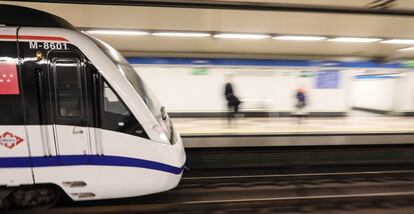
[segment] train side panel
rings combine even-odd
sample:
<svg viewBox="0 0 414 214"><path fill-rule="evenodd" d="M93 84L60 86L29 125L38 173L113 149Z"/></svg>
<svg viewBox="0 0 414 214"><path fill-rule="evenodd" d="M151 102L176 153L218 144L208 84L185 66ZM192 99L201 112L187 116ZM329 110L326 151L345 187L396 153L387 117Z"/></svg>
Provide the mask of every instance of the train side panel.
<svg viewBox="0 0 414 214"><path fill-rule="evenodd" d="M148 122L151 115L150 111L136 100L130 105L133 96L126 80L119 77L120 73L114 65L106 65L111 62L95 47L88 42L86 37L78 33L62 29L47 29L21 28L19 36L26 39L19 40L20 55L23 61L22 68L25 72L24 79L25 103L30 112L27 116L27 132L33 142L31 149L34 179L36 184L52 183L58 185L74 200L87 200L126 197L144 195L168 190L176 186L181 178L185 155L181 139L173 145L152 141L151 138L154 122ZM60 73L65 74L62 78L70 82L62 84L63 88L59 86ZM37 59L37 52L41 52L41 58ZM75 90L75 96L70 96ZM58 90L63 90L63 94Z"/></svg>
<svg viewBox="0 0 414 214"><path fill-rule="evenodd" d="M25 110L23 106L23 96L20 84L20 76L17 53L16 33L17 29L10 27L1 27L0 30L0 185L13 186L33 184L33 179L31 167L29 144L32 142L27 133L25 127L25 120L24 118Z"/></svg>

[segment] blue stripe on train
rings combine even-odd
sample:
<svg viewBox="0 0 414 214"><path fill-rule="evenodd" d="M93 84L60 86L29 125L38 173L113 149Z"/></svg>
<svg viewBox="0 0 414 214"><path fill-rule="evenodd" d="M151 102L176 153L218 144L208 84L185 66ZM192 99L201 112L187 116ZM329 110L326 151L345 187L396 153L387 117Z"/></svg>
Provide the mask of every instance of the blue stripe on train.
<svg viewBox="0 0 414 214"><path fill-rule="evenodd" d="M117 156L100 156L92 155L88 156L82 155L62 155L64 156L52 157L14 157L0 158L0 168L11 168L34 167L43 167L66 166L88 165L103 166L133 167L143 168L166 172L174 174L179 174L183 171L183 167L176 167L169 165L153 161L134 158L123 157Z"/></svg>

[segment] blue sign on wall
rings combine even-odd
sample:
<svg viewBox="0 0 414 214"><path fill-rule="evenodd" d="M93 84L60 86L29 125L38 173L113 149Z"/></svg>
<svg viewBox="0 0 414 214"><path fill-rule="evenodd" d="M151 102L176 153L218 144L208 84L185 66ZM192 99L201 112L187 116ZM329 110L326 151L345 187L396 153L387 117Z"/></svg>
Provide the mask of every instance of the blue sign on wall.
<svg viewBox="0 0 414 214"><path fill-rule="evenodd" d="M338 88L339 86L340 76L340 72L337 70L327 70L323 71L319 71L317 72L316 81L316 88L319 89L327 89Z"/></svg>
<svg viewBox="0 0 414 214"><path fill-rule="evenodd" d="M157 57L128 57L127 59L130 64L146 64L169 65L194 65L201 66L199 65L212 66L224 66L222 65L231 66L255 66L278 67L290 66L299 67L328 67L333 69L338 68L392 68L390 69L396 68L397 69L402 67L400 62L385 63L377 61L337 61L315 60L297 60L275 59L242 59L216 58L212 59L206 58L179 58Z"/></svg>

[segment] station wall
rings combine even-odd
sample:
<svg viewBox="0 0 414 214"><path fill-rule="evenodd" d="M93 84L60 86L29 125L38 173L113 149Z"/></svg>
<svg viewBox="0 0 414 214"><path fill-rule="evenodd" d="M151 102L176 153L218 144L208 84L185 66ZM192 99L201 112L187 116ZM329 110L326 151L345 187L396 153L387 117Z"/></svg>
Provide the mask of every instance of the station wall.
<svg viewBox="0 0 414 214"><path fill-rule="evenodd" d="M372 77L368 76L363 78L354 77L352 83L352 106L354 107L391 113L401 113L414 112L414 73L410 71L400 71L397 76L390 75L392 77L373 75Z"/></svg>
<svg viewBox="0 0 414 214"><path fill-rule="evenodd" d="M400 112L414 112L414 72L410 71L412 72L405 72L401 79L399 81L397 85L397 87L395 91L395 110L393 111Z"/></svg>
<svg viewBox="0 0 414 214"><path fill-rule="evenodd" d="M233 85L237 95L243 102L241 109L245 112L260 112L274 113L278 116L287 115L296 110L295 92L299 88L305 88L308 104L305 110L313 114L322 116L345 115L354 107L383 112L402 113L414 114L414 72L405 68L401 62L386 63L375 61L335 61L313 60L276 60L232 59L203 59L181 58L128 58L129 61L171 113L193 113L197 114L220 113L226 111L226 102L224 98L224 90L225 78L227 74L233 74ZM357 78L361 75L382 74L398 74L397 77L387 78Z"/></svg>
<svg viewBox="0 0 414 214"><path fill-rule="evenodd" d="M172 66L156 66L134 65L135 69L148 84L170 112L222 112L226 110L226 103L224 99L224 87L226 74L234 74L233 83L236 95L243 100L242 109L246 111L290 112L295 110L295 92L300 87L304 88L307 93L308 101L308 105L307 110L311 112L347 112L351 107L349 99L349 89L351 77L350 73L345 70L333 70L338 73L338 80L337 85L333 88L317 88L317 75L318 70L312 69L262 68L216 67L204 68Z"/></svg>
<svg viewBox="0 0 414 214"><path fill-rule="evenodd" d="M382 111L387 112L394 110L395 89L399 79L355 79L354 82L352 92L353 90L353 107Z"/></svg>

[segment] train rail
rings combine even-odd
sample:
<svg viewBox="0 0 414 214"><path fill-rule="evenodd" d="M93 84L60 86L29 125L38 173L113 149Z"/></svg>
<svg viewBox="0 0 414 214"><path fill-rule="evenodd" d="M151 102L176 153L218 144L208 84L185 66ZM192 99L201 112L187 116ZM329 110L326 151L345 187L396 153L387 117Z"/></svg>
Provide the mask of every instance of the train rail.
<svg viewBox="0 0 414 214"><path fill-rule="evenodd" d="M329 173L288 174L282 175L278 174L233 176L185 177L177 188L171 191L160 194L131 199L81 203L76 203L69 206L50 209L49 213L138 213L154 212L159 213L201 213L205 212L212 213L248 213L254 211L265 213L280 212L302 212L336 210L354 210L381 209L414 209L414 170L397 170L395 171L377 171ZM13 212L20 213L27 213L27 210Z"/></svg>

